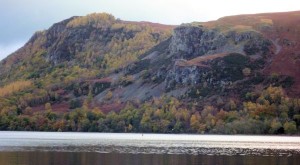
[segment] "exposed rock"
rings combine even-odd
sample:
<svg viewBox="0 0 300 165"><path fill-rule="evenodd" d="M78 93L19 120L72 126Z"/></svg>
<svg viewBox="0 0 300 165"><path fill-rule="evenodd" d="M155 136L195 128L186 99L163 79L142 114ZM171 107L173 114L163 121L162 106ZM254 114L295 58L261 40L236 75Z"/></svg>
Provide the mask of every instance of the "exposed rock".
<svg viewBox="0 0 300 165"><path fill-rule="evenodd" d="M221 53L228 52L226 53L234 52L251 55L252 54L263 53L267 52L271 42L263 38L261 34L255 31L249 31L241 32L231 31L226 33L218 31L214 29L208 29L202 26L183 25L175 28L170 46L170 53L175 55L177 58L190 59L194 57L201 56L207 54L212 54Z"/></svg>
<svg viewBox="0 0 300 165"><path fill-rule="evenodd" d="M214 30L209 30L201 26L194 26L184 25L176 28L175 27L170 47L170 53L172 54L179 55L178 57L184 58L185 59L189 59L193 57L204 55L204 54L216 52L218 48L224 46L226 43L226 39L224 35Z"/></svg>

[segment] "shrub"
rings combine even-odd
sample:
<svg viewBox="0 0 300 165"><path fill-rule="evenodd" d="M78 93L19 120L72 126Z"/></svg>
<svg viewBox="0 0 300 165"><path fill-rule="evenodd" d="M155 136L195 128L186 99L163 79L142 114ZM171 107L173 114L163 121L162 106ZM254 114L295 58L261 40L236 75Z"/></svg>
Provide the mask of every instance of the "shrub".
<svg viewBox="0 0 300 165"><path fill-rule="evenodd" d="M69 104L71 110L72 109L73 109L81 107L82 105L79 99L74 99L72 100L71 100Z"/></svg>
<svg viewBox="0 0 300 165"><path fill-rule="evenodd" d="M251 73L251 69L249 68L244 68L242 71L244 76L246 76L246 77L250 75Z"/></svg>
<svg viewBox="0 0 300 165"><path fill-rule="evenodd" d="M130 76L125 76L120 78L119 83L119 84L123 86L127 86L133 83L134 79L132 75L128 75Z"/></svg>

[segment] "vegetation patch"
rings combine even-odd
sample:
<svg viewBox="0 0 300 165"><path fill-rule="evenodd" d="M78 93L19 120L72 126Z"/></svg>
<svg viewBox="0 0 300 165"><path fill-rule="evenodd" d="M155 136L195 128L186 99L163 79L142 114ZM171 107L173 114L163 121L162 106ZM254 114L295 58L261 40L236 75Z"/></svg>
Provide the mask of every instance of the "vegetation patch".
<svg viewBox="0 0 300 165"><path fill-rule="evenodd" d="M194 87L189 90L188 95L189 97L194 98L205 97L212 93L214 90L211 88L199 86L195 87Z"/></svg>
<svg viewBox="0 0 300 165"><path fill-rule="evenodd" d="M217 79L230 81L234 81L239 80L244 78L243 70L245 66L247 66L249 63L249 58L243 55L235 53L233 53L221 59L214 61L212 65L213 73L214 71L213 75L217 77Z"/></svg>
<svg viewBox="0 0 300 165"><path fill-rule="evenodd" d="M33 87L33 85L32 81L28 80L19 80L21 81L16 81L4 86L0 88L0 97L3 97L14 93L17 92L27 89L31 87Z"/></svg>
<svg viewBox="0 0 300 165"><path fill-rule="evenodd" d="M290 76L283 75L279 75L275 73L274 73L269 76L268 76L264 82L265 85L279 86L282 86L284 88L290 88L294 83L294 78Z"/></svg>
<svg viewBox="0 0 300 165"><path fill-rule="evenodd" d="M141 60L132 64L129 65L126 69L126 73L127 75L131 75L141 72L143 70L145 70L149 68L150 64L150 59L145 59L147 60Z"/></svg>
<svg viewBox="0 0 300 165"><path fill-rule="evenodd" d="M271 42L266 40L262 38L259 41L251 40L247 42L244 46L244 52L248 55L254 55L260 53L264 55L265 54L268 52L269 52L269 47L271 46Z"/></svg>

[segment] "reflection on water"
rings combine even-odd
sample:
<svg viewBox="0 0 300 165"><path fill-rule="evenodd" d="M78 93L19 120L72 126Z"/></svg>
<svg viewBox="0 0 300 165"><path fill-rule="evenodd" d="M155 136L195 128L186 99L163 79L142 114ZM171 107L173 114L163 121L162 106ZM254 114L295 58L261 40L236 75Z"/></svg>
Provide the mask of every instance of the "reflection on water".
<svg viewBox="0 0 300 165"><path fill-rule="evenodd" d="M198 164L207 165L274 165L276 164L281 165L298 165L300 161L300 156L288 156L290 157L283 156L279 157L269 156L242 156L238 155L232 156L216 156L179 154L131 154L109 153L99 153L77 152L9 152L0 152L0 164L3 165L200 165Z"/></svg>
<svg viewBox="0 0 300 165"><path fill-rule="evenodd" d="M249 136L207 135L177 135L155 134L134 134L92 133L71 133L17 132L0 132L0 165L99 165L115 165L123 164L127 165L154 164L171 165L200 164L209 165L258 164L263 165L274 164L287 165L299 164L300 160L300 137L274 136Z"/></svg>

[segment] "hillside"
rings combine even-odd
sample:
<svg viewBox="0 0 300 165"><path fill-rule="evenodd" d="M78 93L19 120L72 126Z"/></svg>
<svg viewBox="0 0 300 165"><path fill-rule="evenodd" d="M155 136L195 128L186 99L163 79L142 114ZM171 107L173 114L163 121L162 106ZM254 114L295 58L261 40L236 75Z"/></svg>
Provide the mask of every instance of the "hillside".
<svg viewBox="0 0 300 165"><path fill-rule="evenodd" d="M208 22L196 22L174 26L143 22L123 21L105 13L88 15L83 17L73 17L55 24L47 30L36 32L25 45L0 63L0 130L77 131L122 132L204 133L247 134L291 134L300 133L300 45L300 12L288 12L286 13L277 13L231 16Z"/></svg>

